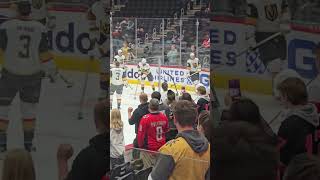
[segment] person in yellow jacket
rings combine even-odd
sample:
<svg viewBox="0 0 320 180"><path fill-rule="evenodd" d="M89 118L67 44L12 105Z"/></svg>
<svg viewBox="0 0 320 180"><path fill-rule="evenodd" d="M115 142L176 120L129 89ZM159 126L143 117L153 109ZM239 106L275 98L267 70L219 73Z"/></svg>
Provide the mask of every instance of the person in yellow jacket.
<svg viewBox="0 0 320 180"><path fill-rule="evenodd" d="M210 145L207 139L203 135L193 128L194 122L197 117L197 113L193 103L185 100L181 100L176 103L173 109L174 122L178 130L178 134L176 138L168 142L159 149L160 154L154 167L147 180L197 180L201 180L210 179L209 175L210 159Z"/></svg>

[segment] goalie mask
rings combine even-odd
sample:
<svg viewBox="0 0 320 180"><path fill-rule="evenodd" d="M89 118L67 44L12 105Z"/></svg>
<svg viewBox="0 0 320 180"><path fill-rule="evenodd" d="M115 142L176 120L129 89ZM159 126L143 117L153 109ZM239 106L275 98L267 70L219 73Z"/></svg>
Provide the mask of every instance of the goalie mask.
<svg viewBox="0 0 320 180"><path fill-rule="evenodd" d="M195 54L193 53L191 53L190 56L191 59L195 59Z"/></svg>

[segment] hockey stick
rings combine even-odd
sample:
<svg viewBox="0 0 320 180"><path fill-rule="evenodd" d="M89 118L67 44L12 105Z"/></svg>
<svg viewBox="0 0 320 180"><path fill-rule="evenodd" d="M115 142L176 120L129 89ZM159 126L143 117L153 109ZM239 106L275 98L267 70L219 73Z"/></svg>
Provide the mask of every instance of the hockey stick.
<svg viewBox="0 0 320 180"><path fill-rule="evenodd" d="M73 87L74 83L72 80L68 79L63 75L60 73L58 74L59 76L67 86L67 88L69 88Z"/></svg>
<svg viewBox="0 0 320 180"><path fill-rule="evenodd" d="M255 45L255 46L244 49L245 50L239 51L241 52L237 54L234 58L237 58L241 56L249 51L252 51L256 49L262 45L268 42L278 36L282 34L282 32L277 32L279 33L276 33L261 41Z"/></svg>
<svg viewBox="0 0 320 180"><path fill-rule="evenodd" d="M134 98L136 100L137 91L139 84L139 83L140 82L138 78L138 83L137 83L135 91Z"/></svg>
<svg viewBox="0 0 320 180"><path fill-rule="evenodd" d="M171 75L165 71L163 71L165 74L169 76L172 81L173 81L176 92L176 95L179 95L176 84L173 77L171 76L173 75Z"/></svg>
<svg viewBox="0 0 320 180"><path fill-rule="evenodd" d="M274 116L273 120L272 118L271 121L267 124L270 125L282 114L282 110L281 110ZM317 78L315 78L311 80L306 84L306 88L307 87Z"/></svg>
<svg viewBox="0 0 320 180"><path fill-rule="evenodd" d="M89 66L88 64L85 74L84 87L83 87L81 96L80 101L78 115L78 120L84 119L83 118L83 111L84 101L87 89L88 78L89 74ZM94 56L90 56L90 62L92 62L94 58L92 57Z"/></svg>

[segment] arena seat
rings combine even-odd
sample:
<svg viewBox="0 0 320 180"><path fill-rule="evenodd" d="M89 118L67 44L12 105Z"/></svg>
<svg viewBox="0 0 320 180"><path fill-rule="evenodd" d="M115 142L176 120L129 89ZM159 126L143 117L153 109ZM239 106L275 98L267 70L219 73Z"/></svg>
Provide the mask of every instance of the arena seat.
<svg viewBox="0 0 320 180"><path fill-rule="evenodd" d="M135 180L148 180L148 177L152 170L152 167L150 167L139 171L135 173Z"/></svg>
<svg viewBox="0 0 320 180"><path fill-rule="evenodd" d="M112 169L110 177L110 179L113 179L117 177L123 177L123 176L132 172L132 169L130 167L130 163L128 162L120 165L119 165Z"/></svg>
<svg viewBox="0 0 320 180"><path fill-rule="evenodd" d="M120 177L116 177L115 180L135 180L135 176L133 172L130 173L125 175L124 175Z"/></svg>

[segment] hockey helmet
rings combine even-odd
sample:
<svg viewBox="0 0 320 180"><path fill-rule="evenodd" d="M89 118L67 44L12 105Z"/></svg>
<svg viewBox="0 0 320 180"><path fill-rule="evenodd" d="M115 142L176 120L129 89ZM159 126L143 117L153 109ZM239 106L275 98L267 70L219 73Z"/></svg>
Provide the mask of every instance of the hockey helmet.
<svg viewBox="0 0 320 180"><path fill-rule="evenodd" d="M123 52L120 48L118 51L118 54L122 54Z"/></svg>
<svg viewBox="0 0 320 180"><path fill-rule="evenodd" d="M190 53L190 58L194 58L195 56L195 54L194 53Z"/></svg>
<svg viewBox="0 0 320 180"><path fill-rule="evenodd" d="M146 62L147 62L145 58L142 58L141 62L142 64L146 64Z"/></svg>

